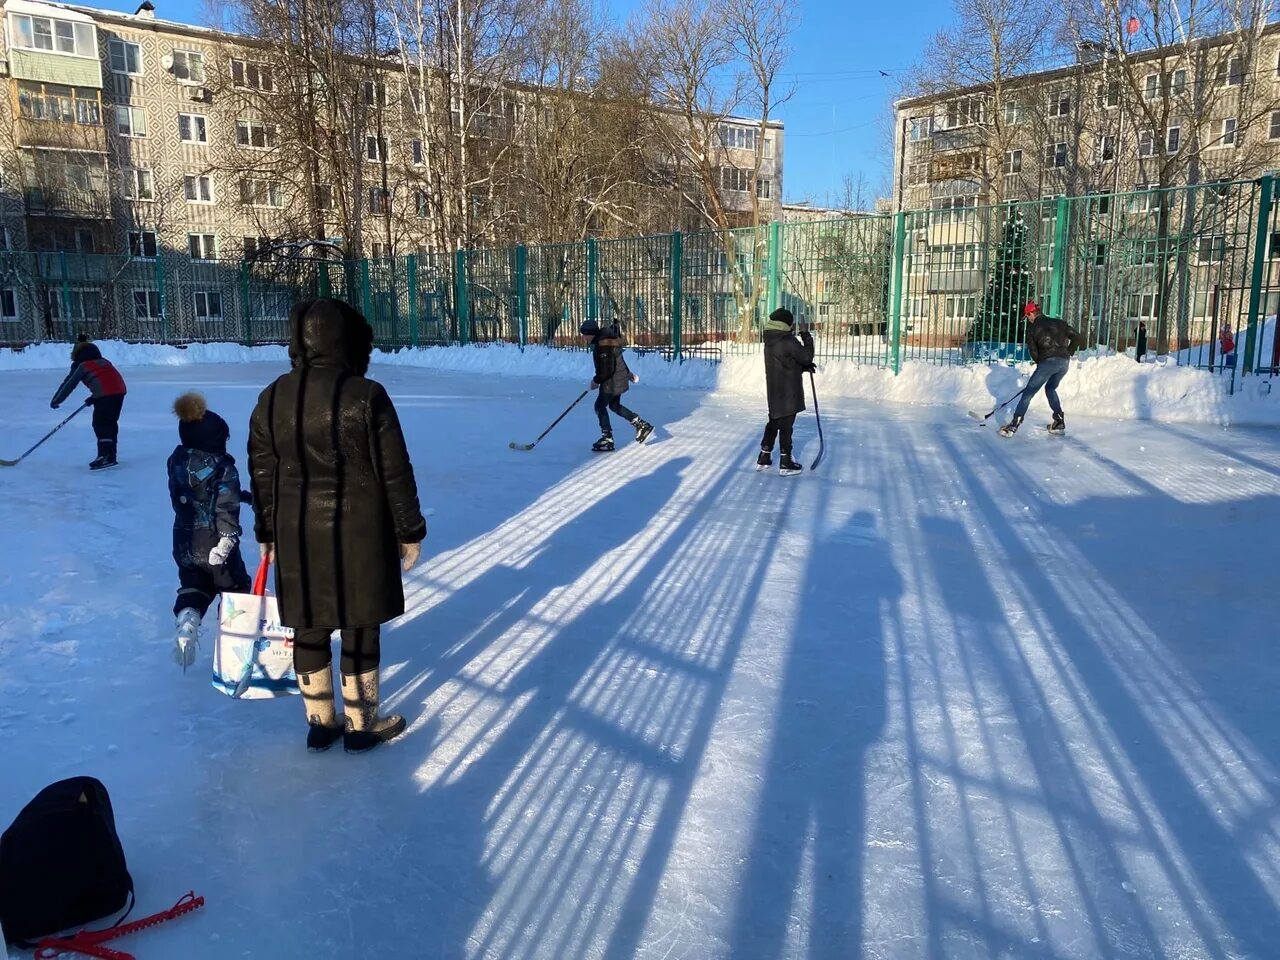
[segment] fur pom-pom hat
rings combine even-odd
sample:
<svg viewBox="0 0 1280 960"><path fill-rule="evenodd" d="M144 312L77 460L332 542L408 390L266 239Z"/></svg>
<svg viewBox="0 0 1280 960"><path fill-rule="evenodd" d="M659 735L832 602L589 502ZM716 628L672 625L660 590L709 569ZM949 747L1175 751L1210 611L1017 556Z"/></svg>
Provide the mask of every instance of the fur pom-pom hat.
<svg viewBox="0 0 1280 960"><path fill-rule="evenodd" d="M193 391L182 394L174 402L173 409L179 420L179 431L180 441L184 446L224 456L229 435L229 427L219 415L209 410L204 396Z"/></svg>

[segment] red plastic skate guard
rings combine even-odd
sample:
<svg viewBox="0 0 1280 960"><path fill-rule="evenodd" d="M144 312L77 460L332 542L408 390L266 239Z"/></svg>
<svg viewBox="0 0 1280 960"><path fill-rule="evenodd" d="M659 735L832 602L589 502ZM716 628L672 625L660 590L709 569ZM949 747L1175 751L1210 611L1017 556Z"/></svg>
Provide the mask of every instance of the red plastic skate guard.
<svg viewBox="0 0 1280 960"><path fill-rule="evenodd" d="M194 911L204 906L204 897L197 897L192 890L183 897L170 909L135 921L98 931L83 930L68 938L46 938L40 941L34 954L35 960L49 960L62 955L78 955L102 958L106 960L136 960L132 954L106 947L103 943L152 927Z"/></svg>

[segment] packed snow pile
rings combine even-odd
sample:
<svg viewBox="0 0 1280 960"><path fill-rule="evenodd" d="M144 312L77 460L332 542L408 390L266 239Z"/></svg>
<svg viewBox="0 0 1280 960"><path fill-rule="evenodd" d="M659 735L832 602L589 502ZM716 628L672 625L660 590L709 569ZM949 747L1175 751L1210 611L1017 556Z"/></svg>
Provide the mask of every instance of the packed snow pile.
<svg viewBox="0 0 1280 960"><path fill-rule="evenodd" d="M1210 372L1158 361L1139 364L1124 356L1110 355L1075 361L1059 392L1069 415L1228 425L1280 425L1280 387L1273 394L1267 377L1238 377L1233 396L1230 372ZM900 373L850 360L821 361L817 382L821 398L846 398L920 405L962 406L986 412L1025 385L1033 366L941 365L920 361L906 361ZM486 376L530 376L579 381L585 387L593 372L588 352L494 343L462 346L421 347L374 353L374 364L406 366ZM719 364L697 358L674 364L659 354L630 350L627 361L645 386L715 390L764 401L763 365L759 351L727 354ZM104 355L120 367L261 361L286 365L287 353L283 346L248 347L232 343L203 343L180 346L100 341ZM66 343L45 343L19 350L0 350L0 369L64 369L70 351ZM1032 416L1048 407L1042 397L1033 403Z"/></svg>

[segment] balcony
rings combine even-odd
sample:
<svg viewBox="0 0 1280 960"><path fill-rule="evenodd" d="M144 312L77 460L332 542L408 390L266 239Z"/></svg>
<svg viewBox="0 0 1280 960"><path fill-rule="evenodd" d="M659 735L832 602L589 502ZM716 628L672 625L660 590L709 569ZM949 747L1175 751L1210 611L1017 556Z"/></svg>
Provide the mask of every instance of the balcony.
<svg viewBox="0 0 1280 960"><path fill-rule="evenodd" d="M18 147L45 148L103 153L107 153L107 138L105 128L99 124L68 123L54 120L40 120L18 117L15 126L15 134Z"/></svg>
<svg viewBox="0 0 1280 960"><path fill-rule="evenodd" d="M83 219L111 219L109 195L105 187L98 189L86 189L70 186L57 187L31 188L26 191L25 197L28 216L39 216L73 217Z"/></svg>
<svg viewBox="0 0 1280 960"><path fill-rule="evenodd" d="M933 153L939 153L956 150L969 149L980 145L982 136L981 129L975 125L970 125L951 129L940 129L934 132L931 138Z"/></svg>

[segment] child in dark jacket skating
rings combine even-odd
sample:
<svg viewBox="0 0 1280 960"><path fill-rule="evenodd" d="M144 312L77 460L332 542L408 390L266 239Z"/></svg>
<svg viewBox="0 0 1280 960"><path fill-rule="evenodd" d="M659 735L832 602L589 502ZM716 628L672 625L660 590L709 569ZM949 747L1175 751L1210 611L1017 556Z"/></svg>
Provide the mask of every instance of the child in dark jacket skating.
<svg viewBox="0 0 1280 960"><path fill-rule="evenodd" d="M580 327L581 334L591 340L595 374L590 386L599 390L594 407L601 427L602 435L592 448L596 452L609 452L615 450L609 413L610 409L629 423L636 429L636 441L643 444L653 432L654 426L621 404L621 397L638 378L629 368L623 356L624 340L615 325L602 329L595 320L587 320Z"/></svg>
<svg viewBox="0 0 1280 960"><path fill-rule="evenodd" d="M763 471L772 467L772 451L775 440L781 440L780 475L796 476L804 469L792 458L793 430L797 414L806 409L802 374L814 370L814 342L806 329L799 333L800 341L795 338L793 314L784 307L772 312L764 327L763 336L766 385L769 418L761 442L761 450L757 459L757 469Z"/></svg>
<svg viewBox="0 0 1280 960"><path fill-rule="evenodd" d="M97 346L82 336L72 349L70 371L51 399L51 407L57 409L82 382L89 390L92 396L86 401L94 407L92 424L97 440L97 457L89 464L91 471L117 466L118 423L127 391L124 379L112 364L103 358Z"/></svg>
<svg viewBox="0 0 1280 960"><path fill-rule="evenodd" d="M177 626L175 660L185 668L194 662L201 622L211 603L222 592L249 593L251 582L239 549L240 536L239 509L243 498L235 459L225 450L230 432L224 419L208 409L203 396L188 392L176 400L173 408L178 417L180 442L167 462L169 490L175 515L173 531L173 557L178 566L180 585L174 607Z"/></svg>

